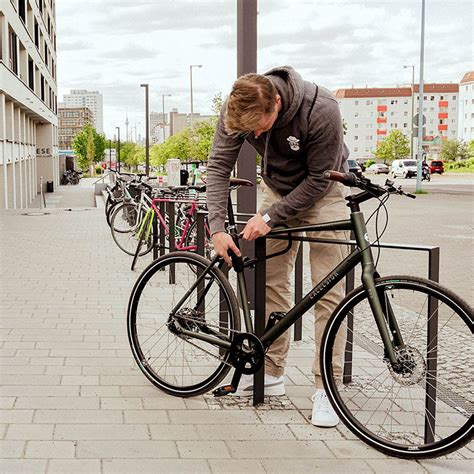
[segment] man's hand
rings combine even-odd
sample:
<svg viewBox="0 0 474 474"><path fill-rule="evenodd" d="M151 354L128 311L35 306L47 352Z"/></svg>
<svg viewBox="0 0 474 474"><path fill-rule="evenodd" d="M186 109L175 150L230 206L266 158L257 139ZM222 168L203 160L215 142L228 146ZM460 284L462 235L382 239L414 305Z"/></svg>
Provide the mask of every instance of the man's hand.
<svg viewBox="0 0 474 474"><path fill-rule="evenodd" d="M266 223L260 213L257 213L248 221L244 229L242 234L244 239L249 241L254 240L267 234L272 229Z"/></svg>
<svg viewBox="0 0 474 474"><path fill-rule="evenodd" d="M232 262L228 252L229 249L233 251L237 256L241 256L240 251L235 244L231 236L225 232L218 232L214 234L211 237L215 252L219 255L223 257L226 263L230 266L232 266Z"/></svg>

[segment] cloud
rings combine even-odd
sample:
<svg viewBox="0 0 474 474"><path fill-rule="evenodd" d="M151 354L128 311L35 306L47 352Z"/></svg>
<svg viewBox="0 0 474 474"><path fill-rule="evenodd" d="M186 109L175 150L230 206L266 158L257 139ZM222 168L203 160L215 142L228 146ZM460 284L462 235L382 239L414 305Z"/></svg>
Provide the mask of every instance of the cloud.
<svg viewBox="0 0 474 474"><path fill-rule="evenodd" d="M166 105L189 112L189 64L203 64L202 69L195 69L193 77L194 109L202 113L209 113L213 96L219 92L228 93L237 71L237 2L233 0L209 1L159 0L68 0L56 3L57 12L59 97L72 88L85 88L104 92L105 130L113 130L114 124L125 121L125 110L138 121L143 114L143 90L138 85L145 82L150 83L151 107L161 109L161 93L172 93ZM388 86L411 82L411 75L402 65L414 64L419 75L421 4L410 0L258 0L258 72L283 64L293 65L305 78L332 89L355 86ZM472 67L473 3L465 0L429 0L426 5L425 80L429 82L459 81L463 74Z"/></svg>

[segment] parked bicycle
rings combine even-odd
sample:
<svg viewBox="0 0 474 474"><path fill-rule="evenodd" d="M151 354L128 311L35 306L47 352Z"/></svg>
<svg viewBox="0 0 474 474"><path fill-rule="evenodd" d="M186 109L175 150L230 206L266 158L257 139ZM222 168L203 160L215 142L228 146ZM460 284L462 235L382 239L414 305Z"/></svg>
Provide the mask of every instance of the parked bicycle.
<svg viewBox="0 0 474 474"><path fill-rule="evenodd" d="M363 177L328 170L323 177L359 188L363 191L346 198L351 212L350 219L309 226L273 229L267 237L288 238L288 251L294 233L327 230L345 230L354 232L357 248L286 314L273 313L261 337L255 334L248 304L244 269L255 265L259 260L231 255L238 282L238 298L222 271L224 261L217 255L210 261L191 252L174 252L152 262L139 276L130 296L127 315L129 340L134 358L144 374L156 387L174 396L188 397L214 390L214 396L222 396L236 391L242 374L253 374L262 367L267 349L329 290L355 267L361 266L362 285L350 292L337 307L327 325L321 344L321 374L328 398L342 421L356 436L376 449L393 456L416 459L446 455L472 440L474 399L472 362L474 353L472 308L457 295L433 281L409 276L379 277L371 249L376 243L369 240L365 219L360 204L371 199L379 199L379 209L392 194L414 197L388 179L382 187ZM337 337L346 339L344 377L342 384L334 374L333 347ZM239 241L230 195L228 206L229 231L237 245ZM231 368L235 369L231 382L215 390ZM244 180L238 180L242 186L252 184ZM241 329L241 307L245 329Z"/></svg>
<svg viewBox="0 0 474 474"><path fill-rule="evenodd" d="M65 185L69 184L76 185L78 184L82 176L82 172L81 171L71 170L65 170L62 175L61 178L60 183L61 185Z"/></svg>

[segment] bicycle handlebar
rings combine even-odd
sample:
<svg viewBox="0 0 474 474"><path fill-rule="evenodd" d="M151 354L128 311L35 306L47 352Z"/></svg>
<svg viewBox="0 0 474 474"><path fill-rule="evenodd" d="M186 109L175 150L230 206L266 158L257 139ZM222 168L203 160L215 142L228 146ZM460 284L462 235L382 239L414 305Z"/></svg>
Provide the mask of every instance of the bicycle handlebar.
<svg viewBox="0 0 474 474"><path fill-rule="evenodd" d="M384 187L371 182L371 180L363 176L358 176L350 172L344 173L332 170L328 170L323 173L323 178L330 180L340 182L346 186L356 187L363 190L380 195L388 193L389 194L399 194L414 199L417 197L412 194L403 191L401 186L395 187L393 181L387 179Z"/></svg>

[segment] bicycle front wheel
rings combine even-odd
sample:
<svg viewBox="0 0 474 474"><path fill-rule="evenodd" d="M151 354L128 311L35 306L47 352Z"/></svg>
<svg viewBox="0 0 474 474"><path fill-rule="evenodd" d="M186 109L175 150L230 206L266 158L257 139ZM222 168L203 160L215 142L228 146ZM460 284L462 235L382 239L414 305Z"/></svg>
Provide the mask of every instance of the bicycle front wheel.
<svg viewBox="0 0 474 474"><path fill-rule="evenodd" d="M407 458L424 458L445 455L460 448L472 438L474 397L474 381L472 363L474 354L473 333L473 310L464 301L445 288L429 280L405 276L393 276L376 280L376 287L385 315L393 314L404 342L394 349L399 363L394 368L384 353L384 347L370 307L366 291L360 287L351 292L339 305L327 325L321 345L321 362L323 382L331 402L342 420L351 431L368 444L389 455ZM336 356L335 346L343 347L343 357Z"/></svg>
<svg viewBox="0 0 474 474"><path fill-rule="evenodd" d="M216 386L230 370L229 351L213 344L194 337L184 336L176 330L177 325L197 334L210 336L231 342L236 331L240 330L239 310L235 294L222 272L215 266L209 269L202 280L193 291L189 291L210 262L201 256L188 252L173 252L154 261L142 273L135 284L129 302L127 319L129 340L133 355L138 365L147 378L158 388L172 395L183 397L193 396L207 392Z"/></svg>

